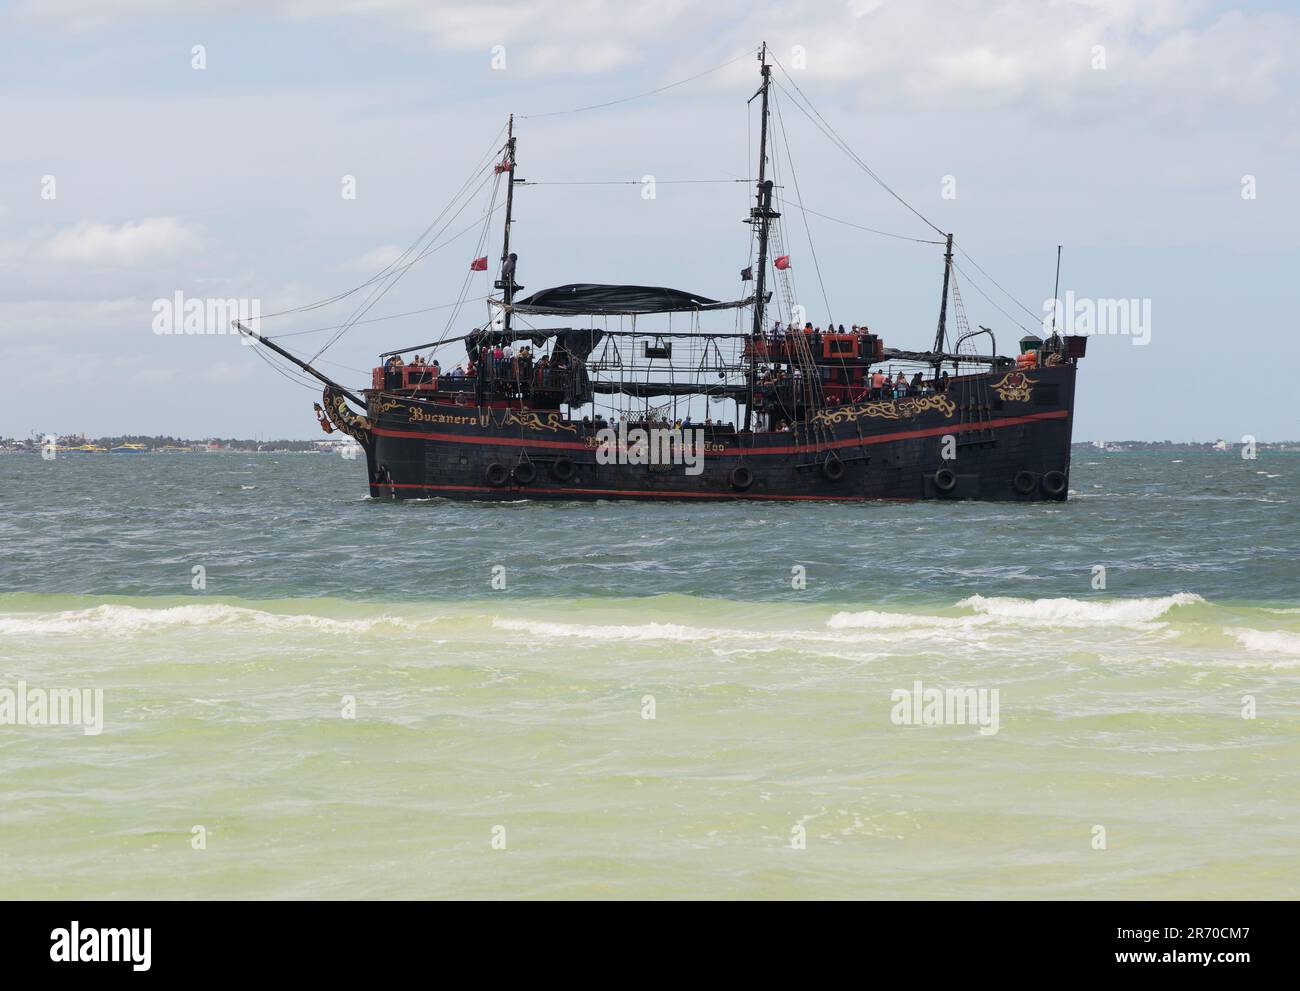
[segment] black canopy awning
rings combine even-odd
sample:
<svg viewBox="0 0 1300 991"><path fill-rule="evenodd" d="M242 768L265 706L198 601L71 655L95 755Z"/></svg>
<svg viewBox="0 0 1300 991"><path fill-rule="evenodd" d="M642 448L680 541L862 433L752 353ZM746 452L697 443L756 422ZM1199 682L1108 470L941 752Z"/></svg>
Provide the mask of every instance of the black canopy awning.
<svg viewBox="0 0 1300 991"><path fill-rule="evenodd" d="M571 284L540 291L513 303L514 312L557 315L624 315L728 309L749 305L754 299L724 302L669 288L625 285Z"/></svg>

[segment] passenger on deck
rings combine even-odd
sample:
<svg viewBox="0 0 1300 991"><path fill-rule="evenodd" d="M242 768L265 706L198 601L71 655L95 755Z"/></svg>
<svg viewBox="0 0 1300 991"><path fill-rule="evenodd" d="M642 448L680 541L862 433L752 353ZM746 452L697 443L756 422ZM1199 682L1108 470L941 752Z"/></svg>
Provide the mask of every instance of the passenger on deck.
<svg viewBox="0 0 1300 991"><path fill-rule="evenodd" d="M945 369L939 377L936 383L937 392L946 393L949 382L949 374Z"/></svg>
<svg viewBox="0 0 1300 991"><path fill-rule="evenodd" d="M883 398L883 392L885 384L885 376L883 372L878 369L871 375L871 380L872 398L877 399Z"/></svg>
<svg viewBox="0 0 1300 991"><path fill-rule="evenodd" d="M905 397L908 393L907 381L903 372L899 371L894 382L894 394L896 398L900 398Z"/></svg>
<svg viewBox="0 0 1300 991"><path fill-rule="evenodd" d="M909 388L910 395L921 395L924 387L922 373L917 370L912 379Z"/></svg>
<svg viewBox="0 0 1300 991"><path fill-rule="evenodd" d="M465 374L465 370L462 364L458 363L457 365L450 374L451 377L458 378L464 377Z"/></svg>
<svg viewBox="0 0 1300 991"><path fill-rule="evenodd" d="M385 387L391 389L403 388L403 363L399 355L392 355L385 364Z"/></svg>

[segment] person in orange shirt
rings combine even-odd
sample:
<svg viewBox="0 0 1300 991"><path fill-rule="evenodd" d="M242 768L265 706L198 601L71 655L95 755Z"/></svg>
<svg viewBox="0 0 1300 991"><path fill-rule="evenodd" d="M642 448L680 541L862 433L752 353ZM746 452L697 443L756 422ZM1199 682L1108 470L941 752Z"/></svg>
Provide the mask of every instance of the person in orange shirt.
<svg viewBox="0 0 1300 991"><path fill-rule="evenodd" d="M885 376L879 369L872 374L871 379L872 394L873 398L881 398L886 379Z"/></svg>

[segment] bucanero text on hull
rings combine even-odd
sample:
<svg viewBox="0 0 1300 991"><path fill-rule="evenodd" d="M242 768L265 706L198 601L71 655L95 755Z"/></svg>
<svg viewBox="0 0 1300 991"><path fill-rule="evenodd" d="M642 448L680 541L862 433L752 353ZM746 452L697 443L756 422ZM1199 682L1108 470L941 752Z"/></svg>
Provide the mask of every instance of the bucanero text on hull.
<svg viewBox="0 0 1300 991"><path fill-rule="evenodd" d="M951 233L932 243L944 248L938 325L932 346L921 351L890 347L865 324L813 324L795 304L779 211L803 208L781 196L768 168L778 166L769 129L774 101L773 63L766 45L757 50L762 85L753 96L761 118L754 203L745 222L751 226L751 263L741 274L741 298L725 301L659 286L574 283L523 295L510 238L515 206L517 147L514 116L482 172L492 183L492 216L499 184L505 187L502 250L486 322L466 333L383 353L366 386L349 390L312 364L399 277L433 248L414 247L368 284L367 304L309 361L241 322L238 329L324 386L316 411L323 430L347 434L364 451L370 494L378 498L740 500L968 499L1026 501L1067 499L1076 373L1086 337L1025 334L1014 356L999 356L993 329L969 329L957 282ZM737 317L733 332L702 329L701 317L729 311ZM818 126L846 151L844 144L813 110ZM616 399L623 407L605 417L600 404ZM708 414L718 406L733 412L729 421ZM470 268L485 271L488 259L479 257ZM800 110L811 105L794 86ZM974 346L987 338L987 354Z"/></svg>

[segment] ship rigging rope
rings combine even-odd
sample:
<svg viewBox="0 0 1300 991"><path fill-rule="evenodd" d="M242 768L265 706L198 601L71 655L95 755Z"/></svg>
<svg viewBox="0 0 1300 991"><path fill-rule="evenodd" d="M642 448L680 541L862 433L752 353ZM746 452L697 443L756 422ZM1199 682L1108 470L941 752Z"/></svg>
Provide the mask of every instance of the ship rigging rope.
<svg viewBox="0 0 1300 991"><path fill-rule="evenodd" d="M786 154L786 163L790 173L797 200L797 204L802 216L812 259L827 312L828 318L833 319L833 315L825 287L807 217L806 211L804 211L802 197L786 130L781 112L779 101L774 94L772 101Z"/></svg>
<svg viewBox="0 0 1300 991"><path fill-rule="evenodd" d="M314 380L310 380L306 374L300 371L291 371L272 359L261 347L253 348L253 353L268 365L271 369L291 383L309 389L315 393L320 387Z"/></svg>
<svg viewBox="0 0 1300 991"><path fill-rule="evenodd" d="M839 135L820 113L780 62L774 55L772 59L799 98L791 101L823 134L889 194L930 227L946 239L946 234L884 181ZM1003 293L1020 307L1037 320L1037 315L996 282L974 259L968 252L959 247L960 252ZM969 282L988 299L988 295L983 292L968 275ZM1013 323L1024 328L1018 321L1011 319ZM1006 311L993 305L1006 316Z"/></svg>
<svg viewBox="0 0 1300 991"><path fill-rule="evenodd" d="M409 311L364 319L355 321L355 325L367 324L417 315L451 308L461 305L461 301L457 301ZM344 325L336 324L310 329L291 332L265 338L269 340L279 340L285 338L325 332L338 329ZM489 296L471 298L463 302L475 302L492 298Z"/></svg>
<svg viewBox="0 0 1300 991"><path fill-rule="evenodd" d="M825 214L801 205L800 209L805 213L840 224L866 232L897 239L909 241L916 243L930 245L944 245L946 240L918 238L913 236L889 232L853 223L831 215Z"/></svg>
<svg viewBox="0 0 1300 991"><path fill-rule="evenodd" d="M968 279L969 284L978 292L996 309L1014 324L1027 333L1032 333L1018 319L1009 313L999 305L986 293L982 290L976 281L975 281L962 269L954 261L952 264L954 270L959 272Z"/></svg>
<svg viewBox="0 0 1300 991"><path fill-rule="evenodd" d="M1041 314L1036 313L1022 303L1014 296L993 279L960 245L954 242L954 247L979 271L997 288L1013 302L1027 313L1037 323L1041 318Z"/></svg>
<svg viewBox="0 0 1300 991"><path fill-rule="evenodd" d="M392 271L385 282L375 286L367 297L346 320L342 328L333 335L313 356L311 360L315 360L336 343L366 313L387 294L410 269L410 264ZM489 173L445 223L438 233L440 236L447 228L473 200L474 196L490 181L499 179L499 174ZM494 211L490 205L483 218L485 226ZM402 258L418 246L419 240L404 252ZM494 182L494 193L492 204L495 204L495 188L500 183ZM462 298L465 291L462 287Z"/></svg>
<svg viewBox="0 0 1300 991"><path fill-rule="evenodd" d="M425 239L446 213L457 202L474 179L493 159L497 153L500 136L507 129L504 124L494 136L489 151L479 159L466 180L452 198L410 247L368 280L342 293L308 304L262 315L261 319L266 320L275 317L318 309L342 300L391 274L390 270L407 254ZM425 256L422 255L410 264Z"/></svg>
<svg viewBox="0 0 1300 991"><path fill-rule="evenodd" d="M830 140L882 188L927 225L946 239L946 233L921 213L883 180L838 134L813 105L778 59L773 56L773 60L790 84L798 98L791 96L791 102L798 109ZM806 108L798 100L807 104Z"/></svg>
<svg viewBox="0 0 1300 991"><path fill-rule="evenodd" d="M516 185L520 186L553 185L640 185L644 184L644 179L618 180L535 180L517 181ZM667 180L655 178L655 185L682 184L712 184L735 183L751 183L756 180L741 178L692 179Z"/></svg>
<svg viewBox="0 0 1300 991"><path fill-rule="evenodd" d="M417 264L425 258L452 244L465 234L479 226L480 220L476 219L471 225L463 228L443 241L429 246L421 254L400 268L404 271ZM274 335L262 335L269 340L277 340L284 338L322 332L329 330L346 329L351 325L346 323L336 324L308 330L295 331ZM456 305L454 303L412 311L405 313L353 321L354 324L362 324L411 315ZM315 309L320 307L313 305L306 309ZM350 295L354 290L350 290L346 295ZM373 279L366 284L373 283ZM284 313L294 311L280 311ZM356 288L364 288L364 285ZM498 206L496 210L502 209Z"/></svg>
<svg viewBox="0 0 1300 991"><path fill-rule="evenodd" d="M694 75L645 92L601 103L563 110L540 113L516 115L517 119L535 119L584 112L608 107L659 94L709 75L757 53L759 49L754 47L714 67Z"/></svg>
<svg viewBox="0 0 1300 991"><path fill-rule="evenodd" d="M471 268L466 272L458 298L458 304L450 315L442 333L434 346L435 350L446 341L467 300L468 291L475 271ZM475 259L480 257L479 252L485 250L488 233L488 223L496 208L496 201L500 188L500 178L502 174L512 177L512 173L497 173L498 181L494 182L488 211L484 215L483 224L474 254Z"/></svg>

